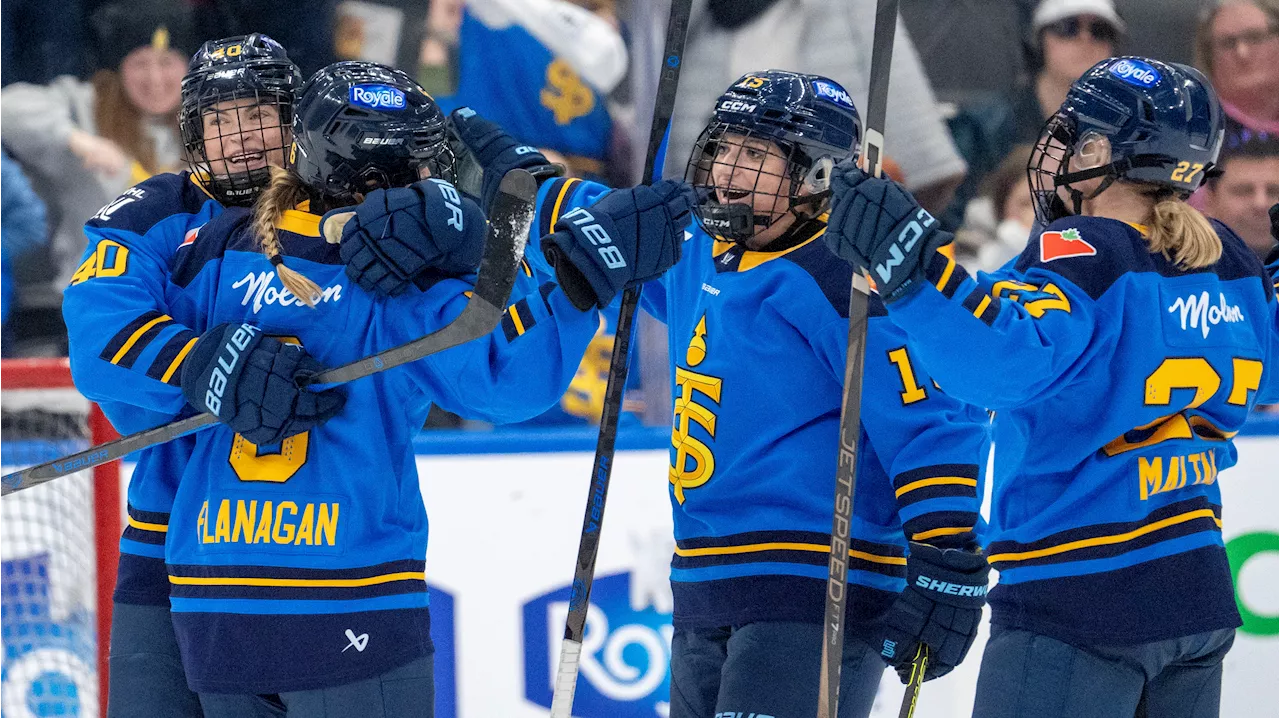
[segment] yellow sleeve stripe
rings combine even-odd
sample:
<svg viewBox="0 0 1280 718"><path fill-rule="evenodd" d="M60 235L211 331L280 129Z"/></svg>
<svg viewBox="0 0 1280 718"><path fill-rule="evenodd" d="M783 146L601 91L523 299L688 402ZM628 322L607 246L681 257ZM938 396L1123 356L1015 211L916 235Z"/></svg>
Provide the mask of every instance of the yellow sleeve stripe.
<svg viewBox="0 0 1280 718"><path fill-rule="evenodd" d="M912 534L911 541L926 541L930 539L946 536L952 536L974 531L971 525L966 527L952 527L940 528Z"/></svg>
<svg viewBox="0 0 1280 718"><path fill-rule="evenodd" d="M370 586L405 580L425 581L425 571L417 572L400 572L363 578L345 579L297 579L238 577L190 577L170 575L169 579L172 584L181 585L226 586L279 587L323 588L327 587L346 588Z"/></svg>
<svg viewBox="0 0 1280 718"><path fill-rule="evenodd" d="M559 194L554 202L550 218L549 226L553 228L560 216L561 206L571 187L581 180L577 178L569 178L564 183Z"/></svg>
<svg viewBox="0 0 1280 718"><path fill-rule="evenodd" d="M954 271L956 264L954 258L948 256L948 262L939 280L935 285L939 291L943 291L951 277Z"/></svg>
<svg viewBox="0 0 1280 718"><path fill-rule="evenodd" d="M133 528L141 530L167 533L168 526L164 524L148 523L139 521L130 516L128 519L128 525Z"/></svg>
<svg viewBox="0 0 1280 718"><path fill-rule="evenodd" d="M150 329L156 325L163 322L172 321L171 317L167 315L162 315L144 324L135 331L121 347L109 362L113 364L118 364L120 360L124 357L137 341L141 337Z"/></svg>
<svg viewBox="0 0 1280 718"><path fill-rule="evenodd" d="M1079 540L1032 551L996 554L989 556L990 563L1028 560L1055 555L1071 551L1095 546L1119 544L1171 526L1202 518L1212 518L1220 529L1221 521L1215 517L1212 509L1199 509L1170 517L1124 533Z"/></svg>
<svg viewBox="0 0 1280 718"><path fill-rule="evenodd" d="M190 340L179 352L173 361L166 370L161 379L162 383L167 383L178 369L187 355L198 341L200 337L195 337Z"/></svg>
<svg viewBox="0 0 1280 718"><path fill-rule="evenodd" d="M830 547L826 545L794 542L768 542L764 543L731 546L694 548L684 549L677 547L675 552L678 556L689 557L716 555L730 555L779 550L805 551L820 553L829 553ZM875 563L894 565L906 565L906 557L887 556L877 555L851 549L848 554L852 557Z"/></svg>
<svg viewBox="0 0 1280 718"><path fill-rule="evenodd" d="M903 495L911 491L922 488L941 485L960 485L977 487L977 480L973 478L959 477L936 477L914 481L896 489L895 494L895 498L899 498Z"/></svg>
<svg viewBox="0 0 1280 718"><path fill-rule="evenodd" d="M991 302L991 296L984 296L973 312L973 315L980 318Z"/></svg>
<svg viewBox="0 0 1280 718"><path fill-rule="evenodd" d="M525 332L525 328L519 316L519 312L517 310L516 305L512 304L508 309L507 312L511 318L517 333L517 336L521 335Z"/></svg>

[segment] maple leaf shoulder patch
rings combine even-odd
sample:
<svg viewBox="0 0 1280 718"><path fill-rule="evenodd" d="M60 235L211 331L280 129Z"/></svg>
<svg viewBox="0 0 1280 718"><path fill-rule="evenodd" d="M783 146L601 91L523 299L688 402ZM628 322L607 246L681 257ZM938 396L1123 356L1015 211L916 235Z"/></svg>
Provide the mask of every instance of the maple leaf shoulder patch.
<svg viewBox="0 0 1280 718"><path fill-rule="evenodd" d="M1073 227L1059 231L1046 231L1041 234L1040 241L1040 262L1048 262L1058 259L1096 255L1097 251L1095 247L1081 237L1079 231Z"/></svg>

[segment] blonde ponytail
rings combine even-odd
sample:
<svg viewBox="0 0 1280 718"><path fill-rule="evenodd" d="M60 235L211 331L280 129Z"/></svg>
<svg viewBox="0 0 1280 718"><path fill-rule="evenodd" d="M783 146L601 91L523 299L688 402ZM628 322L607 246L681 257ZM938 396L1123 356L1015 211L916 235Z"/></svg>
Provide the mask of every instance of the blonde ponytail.
<svg viewBox="0 0 1280 718"><path fill-rule="evenodd" d="M1222 242L1204 215L1184 201L1175 197L1159 197L1153 209L1147 240L1151 253L1160 253L1182 270L1200 269L1216 263L1222 255Z"/></svg>
<svg viewBox="0 0 1280 718"><path fill-rule="evenodd" d="M285 211L293 208L309 198L306 186L293 172L276 167L271 167L271 181L261 194L254 209L252 227L261 242L263 252L275 267L277 275L286 289L306 305L313 308L322 291L315 282L284 264L284 257L276 228Z"/></svg>

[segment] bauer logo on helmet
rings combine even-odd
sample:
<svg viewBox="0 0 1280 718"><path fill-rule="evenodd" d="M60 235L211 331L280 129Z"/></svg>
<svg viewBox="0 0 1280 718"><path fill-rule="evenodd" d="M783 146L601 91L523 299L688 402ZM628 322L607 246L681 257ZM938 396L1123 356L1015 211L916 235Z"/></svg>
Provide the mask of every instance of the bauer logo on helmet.
<svg viewBox="0 0 1280 718"><path fill-rule="evenodd" d="M353 86L350 90L349 100L351 104L377 110L398 110L406 108L406 97L403 91L387 85L366 84Z"/></svg>
<svg viewBox="0 0 1280 718"><path fill-rule="evenodd" d="M1111 74L1128 83L1147 88L1154 86L1161 78L1161 74L1151 66L1139 60L1125 58L1118 60L1109 69Z"/></svg>

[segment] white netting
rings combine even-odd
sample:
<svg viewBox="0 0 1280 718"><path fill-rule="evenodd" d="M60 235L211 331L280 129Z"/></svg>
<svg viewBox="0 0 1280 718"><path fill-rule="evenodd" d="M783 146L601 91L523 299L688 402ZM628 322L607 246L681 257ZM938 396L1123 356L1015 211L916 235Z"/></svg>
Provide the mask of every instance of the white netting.
<svg viewBox="0 0 1280 718"><path fill-rule="evenodd" d="M2 611L3 668L2 710L4 718L56 716L95 716L99 715L96 629L98 600L95 561L93 484L87 471L5 496L0 502L0 604ZM29 389L14 390L7 386L0 393L0 462L5 473L54 458L89 446L88 402L71 388Z"/></svg>

